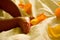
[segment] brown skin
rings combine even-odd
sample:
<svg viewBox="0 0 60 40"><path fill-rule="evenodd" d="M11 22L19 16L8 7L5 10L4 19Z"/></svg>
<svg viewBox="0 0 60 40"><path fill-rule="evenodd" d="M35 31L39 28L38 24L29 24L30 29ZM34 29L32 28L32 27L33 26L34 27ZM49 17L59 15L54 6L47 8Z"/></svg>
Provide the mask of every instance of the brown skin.
<svg viewBox="0 0 60 40"><path fill-rule="evenodd" d="M10 30L8 29L15 28L17 25L17 18L13 18L15 19L0 19L0 32L3 31Z"/></svg>
<svg viewBox="0 0 60 40"><path fill-rule="evenodd" d="M25 33L25 34L29 32L30 28L30 23L27 22L22 20L21 18L18 18L18 23L23 33Z"/></svg>
<svg viewBox="0 0 60 40"><path fill-rule="evenodd" d="M7 12L14 17L18 17L22 15L21 14L17 6L10 0L0 0L0 9L1 9Z"/></svg>
<svg viewBox="0 0 60 40"><path fill-rule="evenodd" d="M1 19L0 22L0 32L10 30L10 29L18 27L21 28L22 32L26 34L27 33L29 32L30 28L30 24L28 22L24 21L20 18L14 18L12 19Z"/></svg>
<svg viewBox="0 0 60 40"><path fill-rule="evenodd" d="M16 5L10 0L0 0L0 9L1 9L7 12L15 18L11 19L0 19L0 32L9 30L13 28L17 27L21 28L22 32L27 33L29 32L30 28L30 24L26 22L19 18L16 18L22 15L21 14L18 9Z"/></svg>

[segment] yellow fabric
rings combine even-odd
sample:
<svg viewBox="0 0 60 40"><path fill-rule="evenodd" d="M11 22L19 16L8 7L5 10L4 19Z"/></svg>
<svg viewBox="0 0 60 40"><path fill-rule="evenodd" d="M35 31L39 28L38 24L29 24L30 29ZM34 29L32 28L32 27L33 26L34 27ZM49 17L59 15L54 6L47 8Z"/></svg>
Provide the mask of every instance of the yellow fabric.
<svg viewBox="0 0 60 40"><path fill-rule="evenodd" d="M44 1L44 0L12 0L18 6L19 3L23 3L23 4L29 3L30 2L32 4L32 14L34 17L37 17L40 13L44 13L48 18L45 20L36 25L35 25L31 27L30 32L28 34L22 34L21 31L19 28L15 28L8 31L4 31L0 33L0 40L55 40L56 39L56 40L60 40L60 39L57 39L52 37L53 39L50 38L48 34L48 31L47 30L48 30L48 25L49 23L54 22L52 20L55 20L57 18L54 16L54 9L60 6L59 6L55 4L55 1L52 1L52 0L46 0ZM5 15L3 17L6 19L6 18L9 19L9 18L14 18L10 15L5 12L3 12L3 15ZM25 12L21 10L22 12L21 13L26 13ZM52 5L50 4L49 3L52 3ZM53 8L52 6L54 6ZM48 3L48 2L50 2ZM51 18L50 18L51 17Z"/></svg>

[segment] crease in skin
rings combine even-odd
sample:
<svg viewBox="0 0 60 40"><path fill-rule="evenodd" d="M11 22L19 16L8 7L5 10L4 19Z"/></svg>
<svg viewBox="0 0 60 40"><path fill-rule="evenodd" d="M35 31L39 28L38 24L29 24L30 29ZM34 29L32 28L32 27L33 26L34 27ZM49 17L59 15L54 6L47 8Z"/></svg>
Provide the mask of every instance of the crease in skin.
<svg viewBox="0 0 60 40"><path fill-rule="evenodd" d="M29 32L30 28L30 24L26 21L21 19L21 18L17 18L20 16L21 17L21 14L17 6L10 0L0 0L0 9L1 9L7 12L12 16L15 18L9 19L1 19L0 22L0 32L9 30L13 28L17 27L21 28L22 32L26 33L25 34Z"/></svg>
<svg viewBox="0 0 60 40"><path fill-rule="evenodd" d="M18 26L17 23L17 19L15 18L13 19L0 19L0 32L9 30Z"/></svg>
<svg viewBox="0 0 60 40"><path fill-rule="evenodd" d="M0 0L0 9L1 9L7 12L14 17L18 17L22 15L21 14L17 6L10 0Z"/></svg>
<svg viewBox="0 0 60 40"><path fill-rule="evenodd" d="M21 18L16 17L18 18L6 19L0 19L0 32L5 31L7 31L13 28L19 27L20 29L21 27L21 31L26 34L28 33L30 29L30 24L26 21L27 20L23 18L25 17Z"/></svg>

